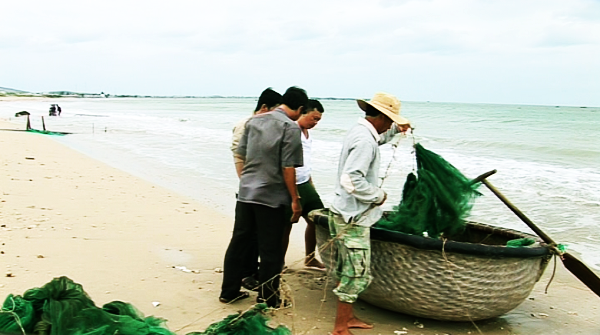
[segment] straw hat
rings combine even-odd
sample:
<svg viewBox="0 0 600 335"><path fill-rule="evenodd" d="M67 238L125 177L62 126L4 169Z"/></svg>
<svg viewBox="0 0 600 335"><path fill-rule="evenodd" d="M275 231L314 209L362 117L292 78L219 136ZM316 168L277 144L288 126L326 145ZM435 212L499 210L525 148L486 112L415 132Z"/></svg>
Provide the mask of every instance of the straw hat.
<svg viewBox="0 0 600 335"><path fill-rule="evenodd" d="M364 100L358 99L357 102L359 106L363 111L367 111L367 106L368 104L387 116L398 125L403 125L411 123L409 120L401 116L400 115L400 108L401 104L399 100L394 96L387 93L380 92L375 94L373 98L368 102Z"/></svg>

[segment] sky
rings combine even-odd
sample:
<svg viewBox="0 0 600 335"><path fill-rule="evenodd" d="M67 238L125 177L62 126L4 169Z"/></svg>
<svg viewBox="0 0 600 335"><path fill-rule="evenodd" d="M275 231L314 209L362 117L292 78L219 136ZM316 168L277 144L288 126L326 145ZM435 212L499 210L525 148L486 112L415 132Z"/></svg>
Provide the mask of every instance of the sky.
<svg viewBox="0 0 600 335"><path fill-rule="evenodd" d="M303 87L311 97L368 98L378 91L389 92L406 101L421 101L590 106L600 106L600 0L430 0L408 1L341 0L267 1L260 0L82 1L55 0L23 1L2 0L0 26L0 86L34 92L67 90L79 92L140 95L257 96L267 86L282 92L291 85Z"/></svg>

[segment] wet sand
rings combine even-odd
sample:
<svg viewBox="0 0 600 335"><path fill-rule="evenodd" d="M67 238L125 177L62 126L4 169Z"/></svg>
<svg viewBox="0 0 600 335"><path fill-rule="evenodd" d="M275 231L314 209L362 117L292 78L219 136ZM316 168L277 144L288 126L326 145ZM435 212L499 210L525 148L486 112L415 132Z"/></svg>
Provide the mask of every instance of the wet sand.
<svg viewBox="0 0 600 335"><path fill-rule="evenodd" d="M181 334L205 329L211 323L239 310L246 310L254 301L249 299L227 306L218 302L222 274L220 270L233 225L233 213L226 215L216 211L210 206L180 195L118 170L62 145L48 136L17 131L0 130L0 283L0 298L4 299L9 293L21 294L27 289L41 286L55 277L66 276L81 284L98 306L115 299L130 302L145 314L166 318L168 328ZM456 323L427 320L383 310L363 302L358 302L355 307L358 316L375 324L374 330L354 330L355 334L394 334L394 330L412 334L600 334L599 312L600 300L558 263L557 272L548 294L543 294L553 268L551 263L529 298L516 309L501 317L475 323ZM326 334L332 329L336 303L335 295L318 280L320 273L293 271L283 276L296 303L293 308L273 312L274 323L286 324L296 334ZM299 223L294 229L286 262L292 270L302 270L304 223ZM0 121L0 129L20 129L11 122Z"/></svg>

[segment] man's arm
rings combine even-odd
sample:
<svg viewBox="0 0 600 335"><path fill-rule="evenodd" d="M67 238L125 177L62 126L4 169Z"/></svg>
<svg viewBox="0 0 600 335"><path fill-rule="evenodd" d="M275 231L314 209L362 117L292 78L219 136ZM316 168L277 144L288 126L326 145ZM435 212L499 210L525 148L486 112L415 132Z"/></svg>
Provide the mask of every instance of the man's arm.
<svg viewBox="0 0 600 335"><path fill-rule="evenodd" d="M377 205L381 205L386 200L387 196L385 192L377 186L370 183L366 178L371 163L375 156L374 149L370 143L359 141L354 144L347 157L343 167L343 172L340 178L340 184L344 189L358 200L364 203L369 203Z"/></svg>
<svg viewBox="0 0 600 335"><path fill-rule="evenodd" d="M234 139L234 144L236 148L233 154L234 158L234 163L236 171L239 179L241 176L245 162L247 146L248 142L248 130L245 123L241 125L243 126L243 130L239 139L240 140L236 143ZM238 134L240 129L237 129ZM234 133L237 131L234 129ZM240 128L239 126L235 128Z"/></svg>
<svg viewBox="0 0 600 335"><path fill-rule="evenodd" d="M283 167L283 175L286 186L290 195L292 199L291 207L293 214L291 218L291 223L297 223L302 213L302 207L300 203L300 197L298 194L296 183L296 175L294 167Z"/></svg>
<svg viewBox="0 0 600 335"><path fill-rule="evenodd" d="M380 134L380 141L377 143L380 145L384 144L392 140L392 139L396 134L401 133L405 134L407 130L411 127L410 124L400 125L393 123L389 130L382 134Z"/></svg>
<svg viewBox="0 0 600 335"><path fill-rule="evenodd" d="M238 176L238 178L241 178L241 174L245 163L245 157L236 153L235 155L234 153L234 161L236 172Z"/></svg>

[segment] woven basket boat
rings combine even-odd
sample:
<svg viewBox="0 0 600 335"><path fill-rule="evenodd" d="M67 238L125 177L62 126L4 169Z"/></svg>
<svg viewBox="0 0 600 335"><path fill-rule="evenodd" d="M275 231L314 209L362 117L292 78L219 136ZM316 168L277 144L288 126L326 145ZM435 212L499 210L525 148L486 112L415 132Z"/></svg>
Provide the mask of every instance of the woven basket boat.
<svg viewBox="0 0 600 335"><path fill-rule="evenodd" d="M473 321L497 317L515 308L527 298L544 271L551 256L549 250L537 236L509 229L500 228L468 221L465 233L454 241L429 238L375 228L371 228L371 241L372 255L371 266L373 281L359 298L378 307L415 316L447 321ZM310 213L317 226L317 241L321 257L327 268L330 276L335 277L333 252L336 244L330 242L328 223L328 209L314 211ZM507 240L526 238L534 238L538 243L528 247L513 248L505 247Z"/></svg>

